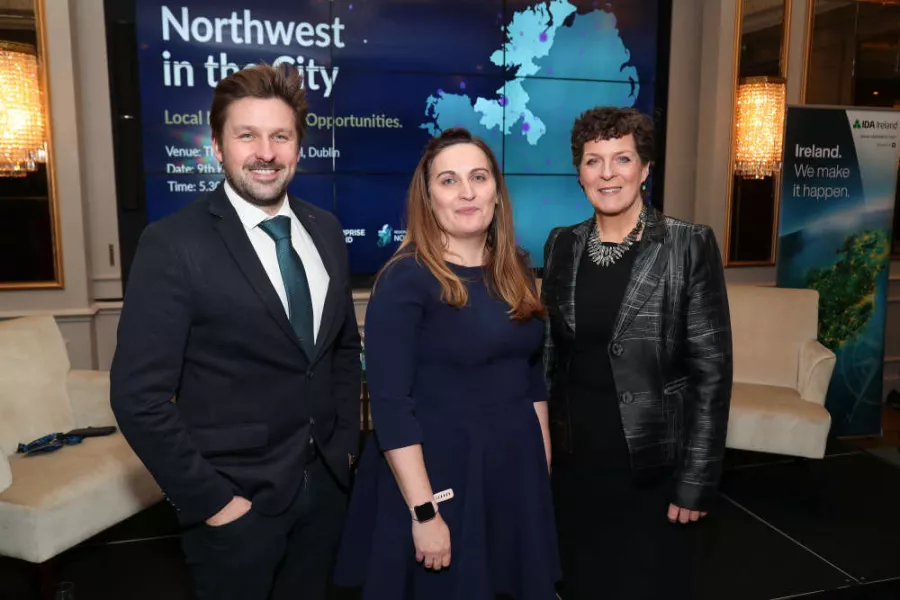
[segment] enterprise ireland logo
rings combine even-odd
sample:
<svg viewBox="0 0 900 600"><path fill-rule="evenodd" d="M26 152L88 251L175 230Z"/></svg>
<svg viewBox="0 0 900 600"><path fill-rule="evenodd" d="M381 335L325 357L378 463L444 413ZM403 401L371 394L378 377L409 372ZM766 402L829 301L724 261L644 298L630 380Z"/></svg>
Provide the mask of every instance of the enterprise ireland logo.
<svg viewBox="0 0 900 600"><path fill-rule="evenodd" d="M345 238L345 243L349 244L353 243L354 239L360 237L366 237L366 229L344 229L343 231Z"/></svg>

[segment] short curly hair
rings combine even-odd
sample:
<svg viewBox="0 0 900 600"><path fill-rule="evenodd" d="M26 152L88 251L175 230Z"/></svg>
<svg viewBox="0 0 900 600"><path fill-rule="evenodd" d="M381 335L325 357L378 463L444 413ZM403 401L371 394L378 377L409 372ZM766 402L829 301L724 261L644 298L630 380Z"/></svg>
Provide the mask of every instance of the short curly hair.
<svg viewBox="0 0 900 600"><path fill-rule="evenodd" d="M632 108L596 107L583 112L575 121L571 133L571 145L573 164L577 170L580 166L583 158L585 144L591 141L617 139L632 134L634 139L637 153L643 165L651 163L654 155L654 126L650 117Z"/></svg>

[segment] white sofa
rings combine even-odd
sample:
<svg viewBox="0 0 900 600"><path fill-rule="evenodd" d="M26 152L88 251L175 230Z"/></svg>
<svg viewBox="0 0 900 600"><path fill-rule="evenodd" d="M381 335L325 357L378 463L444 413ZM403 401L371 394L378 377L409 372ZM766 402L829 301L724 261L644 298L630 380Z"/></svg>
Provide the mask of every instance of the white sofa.
<svg viewBox="0 0 900 600"><path fill-rule="evenodd" d="M823 406L836 360L834 354L817 341L818 319L818 292L814 290L735 285L728 285L734 351L734 382L726 446L730 448L811 458L823 458L832 417Z"/></svg>
<svg viewBox="0 0 900 600"><path fill-rule="evenodd" d="M114 425L115 421L109 405L109 378L107 372L71 370L64 341L53 317L41 316L0 322L0 554L40 564L86 539L154 504L162 499L161 491L120 433L104 437L86 438L80 445L66 446L53 453L28 457L15 453L18 443L25 443L50 433L65 432L77 427Z"/></svg>

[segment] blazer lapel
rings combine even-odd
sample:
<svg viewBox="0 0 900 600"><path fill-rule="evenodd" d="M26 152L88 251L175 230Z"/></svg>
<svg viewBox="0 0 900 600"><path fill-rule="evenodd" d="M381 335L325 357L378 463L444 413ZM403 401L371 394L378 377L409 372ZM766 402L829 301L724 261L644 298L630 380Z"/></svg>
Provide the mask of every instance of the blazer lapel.
<svg viewBox="0 0 900 600"><path fill-rule="evenodd" d="M649 298L660 281L665 270L668 260L668 253L664 246L666 229L663 215L654 208L649 207L643 236L636 249L639 253L636 257L615 324L613 338L619 337L630 324Z"/></svg>
<svg viewBox="0 0 900 600"><path fill-rule="evenodd" d="M572 335L575 336L576 324L575 312L577 277L580 263L591 229L594 225L594 217L591 218L575 226L572 231L573 237L571 252L571 261L569 265L570 271L568 281L562 282L566 285L560 309L563 319Z"/></svg>
<svg viewBox="0 0 900 600"><path fill-rule="evenodd" d="M340 270L335 252L331 245L325 240L315 216L305 209L302 203L293 197L289 196L290 205L292 210L312 239L321 258L324 266L329 276L329 281L317 336L316 340L314 356L309 357L311 362L321 355L324 348L328 343L333 327L337 310L340 303L340 293L338 277Z"/></svg>
<svg viewBox="0 0 900 600"><path fill-rule="evenodd" d="M289 321L283 305L266 273L258 256L238 216L225 194L223 185L211 194L209 211L218 218L214 226L222 237L229 251L253 289L277 324L302 352L303 348Z"/></svg>

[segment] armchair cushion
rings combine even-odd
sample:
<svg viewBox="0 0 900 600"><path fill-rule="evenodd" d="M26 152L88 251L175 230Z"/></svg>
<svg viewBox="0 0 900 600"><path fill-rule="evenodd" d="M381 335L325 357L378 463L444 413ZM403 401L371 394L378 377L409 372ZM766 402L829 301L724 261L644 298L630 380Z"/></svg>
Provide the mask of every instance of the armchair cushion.
<svg viewBox="0 0 900 600"><path fill-rule="evenodd" d="M67 390L75 427L78 428L94 426L107 426L116 424L115 418L112 412L109 398L110 390L109 372L104 371L74 370L69 372L67 380Z"/></svg>
<svg viewBox="0 0 900 600"><path fill-rule="evenodd" d="M46 434L71 429L74 423L67 395L66 381L70 365L63 338L52 315L8 320L0 322L0 453L10 456L15 452L18 443L30 441Z"/></svg>
<svg viewBox="0 0 900 600"><path fill-rule="evenodd" d="M162 499L161 491L119 432L109 436L85 439L81 444L65 447L54 453L29 457L18 455L9 458L14 483L0 495L0 554L38 563L46 560Z"/></svg>
<svg viewBox="0 0 900 600"><path fill-rule="evenodd" d="M830 413L821 405L803 400L798 391L785 387L734 382L726 443L728 448L815 458L824 457L826 439L831 423Z"/></svg>
<svg viewBox="0 0 900 600"><path fill-rule="evenodd" d="M816 340L807 340L800 348L798 388L800 395L804 400L817 403L824 406L831 378L836 362L836 355L830 350Z"/></svg>

